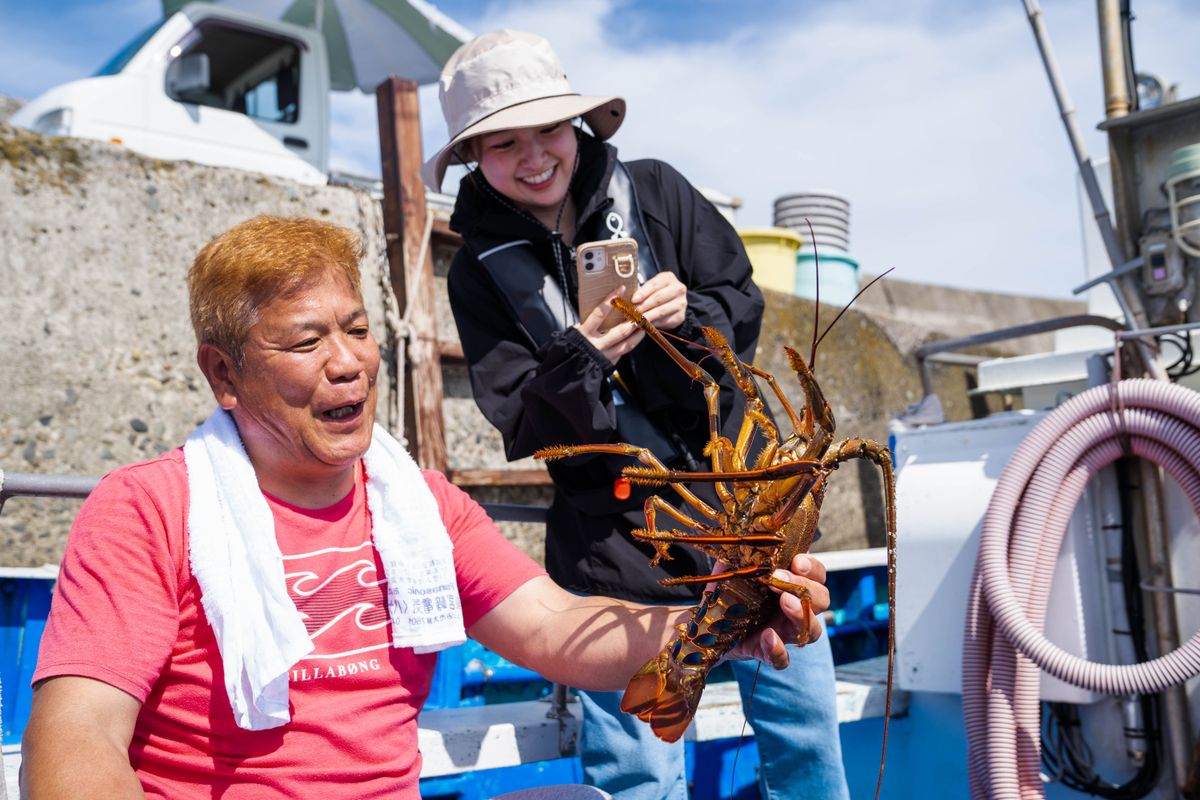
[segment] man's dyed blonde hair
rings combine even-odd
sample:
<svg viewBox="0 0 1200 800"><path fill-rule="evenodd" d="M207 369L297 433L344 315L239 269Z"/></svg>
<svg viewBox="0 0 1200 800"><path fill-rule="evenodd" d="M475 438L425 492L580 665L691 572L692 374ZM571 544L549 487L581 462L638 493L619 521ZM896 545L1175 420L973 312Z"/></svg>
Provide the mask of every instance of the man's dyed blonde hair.
<svg viewBox="0 0 1200 800"><path fill-rule="evenodd" d="M285 218L263 215L241 223L213 239L200 251L188 273L189 309L198 344L211 343L232 357L237 366L243 366L245 340L249 330L257 322L260 309L272 299L298 289L332 269L340 271L349 281L355 292L361 293L359 263L364 253L359 237L349 230L333 224L309 218Z"/></svg>

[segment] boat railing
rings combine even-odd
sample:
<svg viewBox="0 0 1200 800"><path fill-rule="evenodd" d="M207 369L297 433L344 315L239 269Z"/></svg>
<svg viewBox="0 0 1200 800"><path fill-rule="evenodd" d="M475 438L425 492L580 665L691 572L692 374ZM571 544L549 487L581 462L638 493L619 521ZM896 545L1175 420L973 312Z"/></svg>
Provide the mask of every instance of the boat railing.
<svg viewBox="0 0 1200 800"><path fill-rule="evenodd" d="M1124 326L1110 318L1091 314L1083 314L1056 318L978 333L962 337L932 341L917 347L914 351L925 397L933 394L933 382L929 362L939 362L971 366L982 361L985 357L962 354L955 351L1033 335L1078 327L1092 326L1105 328L1114 332L1122 330Z"/></svg>

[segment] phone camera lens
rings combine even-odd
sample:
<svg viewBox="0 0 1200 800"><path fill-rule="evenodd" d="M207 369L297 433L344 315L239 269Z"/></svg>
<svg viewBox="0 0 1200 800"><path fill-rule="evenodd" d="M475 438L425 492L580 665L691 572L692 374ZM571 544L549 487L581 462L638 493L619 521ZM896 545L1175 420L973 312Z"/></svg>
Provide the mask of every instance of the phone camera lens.
<svg viewBox="0 0 1200 800"><path fill-rule="evenodd" d="M584 256L586 260L590 261L594 258L595 252L590 250L585 252Z"/></svg>

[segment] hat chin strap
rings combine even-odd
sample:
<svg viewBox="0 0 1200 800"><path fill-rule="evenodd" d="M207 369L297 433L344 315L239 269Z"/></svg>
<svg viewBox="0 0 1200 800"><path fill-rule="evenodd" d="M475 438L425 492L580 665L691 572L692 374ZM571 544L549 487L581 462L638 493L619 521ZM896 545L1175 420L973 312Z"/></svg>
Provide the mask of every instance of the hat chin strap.
<svg viewBox="0 0 1200 800"><path fill-rule="evenodd" d="M561 239L561 224L562 216L569 201L574 180L577 174L580 161L580 146L582 142L581 128L576 126L572 125L575 134L576 142L576 152L569 181L558 211L555 222L555 229L551 234L557 234Z"/></svg>
<svg viewBox="0 0 1200 800"><path fill-rule="evenodd" d="M576 143L576 153L569 182L557 214L554 228L551 232L551 236L555 241L551 243L557 272L557 277L561 288L565 306L569 293L564 264L562 259L563 239L561 228L562 216L571 198L571 191L578 169L580 161L580 153L581 133L579 128L575 127Z"/></svg>
<svg viewBox="0 0 1200 800"><path fill-rule="evenodd" d="M469 169L472 162L467 158L463 154L460 150L461 146L472 140L467 138L467 140L456 145L451 148L450 153L452 160L451 162L447 164L447 167L452 166L455 159L458 164L465 166Z"/></svg>

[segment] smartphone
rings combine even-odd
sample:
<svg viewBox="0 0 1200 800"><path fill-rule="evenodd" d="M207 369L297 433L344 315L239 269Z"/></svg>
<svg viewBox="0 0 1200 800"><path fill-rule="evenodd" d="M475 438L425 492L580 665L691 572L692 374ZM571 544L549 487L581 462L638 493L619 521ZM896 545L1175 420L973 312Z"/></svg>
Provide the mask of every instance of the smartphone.
<svg viewBox="0 0 1200 800"><path fill-rule="evenodd" d="M624 297L629 300L639 284L638 265L638 244L628 237L583 243L576 248L576 262L579 306L577 311L581 322L618 287L626 287ZM600 325L602 332L626 320L624 316L613 307Z"/></svg>

